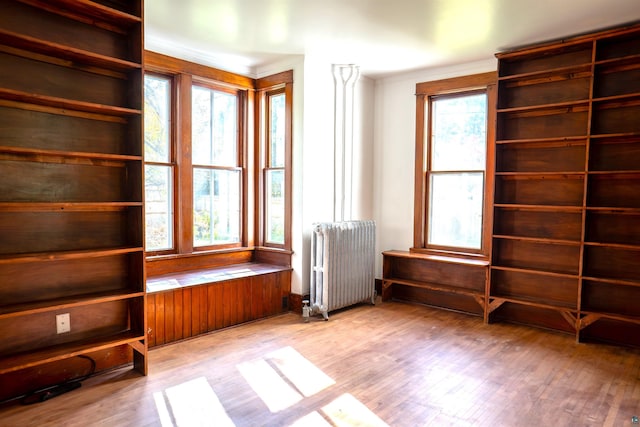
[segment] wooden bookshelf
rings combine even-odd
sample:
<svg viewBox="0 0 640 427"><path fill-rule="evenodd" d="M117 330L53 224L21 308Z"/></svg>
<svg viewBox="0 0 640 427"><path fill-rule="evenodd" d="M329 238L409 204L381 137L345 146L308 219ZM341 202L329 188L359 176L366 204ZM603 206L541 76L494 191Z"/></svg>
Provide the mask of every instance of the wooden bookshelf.
<svg viewBox="0 0 640 427"><path fill-rule="evenodd" d="M575 334L578 340L598 340L630 345L640 345L640 313L635 304L640 298L640 155L640 26L635 25L498 54L499 66L494 223L488 310L488 320L507 320L530 324Z"/></svg>
<svg viewBox="0 0 640 427"><path fill-rule="evenodd" d="M37 380L30 387L42 386L70 358L125 346L135 369L143 374L147 372L146 345L142 131L142 1L106 0L22 0L4 2L0 19L0 120L0 172L3 176L0 187L0 309L0 375L42 365L42 382ZM57 334L56 314L70 313L71 332ZM1 394L5 398L24 390L24 385L13 385Z"/></svg>

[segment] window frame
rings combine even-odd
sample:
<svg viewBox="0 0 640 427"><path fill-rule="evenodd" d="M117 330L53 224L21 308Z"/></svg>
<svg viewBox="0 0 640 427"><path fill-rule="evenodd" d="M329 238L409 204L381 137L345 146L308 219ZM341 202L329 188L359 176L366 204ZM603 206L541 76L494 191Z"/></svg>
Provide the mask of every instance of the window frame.
<svg viewBox="0 0 640 427"><path fill-rule="evenodd" d="M173 177L174 229L174 249L166 251L149 251L145 253L147 260L154 261L152 271L171 271L175 269L184 269L183 265L197 265L196 258L213 256L221 259L232 256L226 254L236 251L247 253L254 244L251 225L254 221L255 214L249 211L247 198L256 190L251 184L250 173L250 159L247 155L248 141L253 138L252 121L247 113L249 106L252 102L255 83L254 79L145 50L145 74L157 75L172 79L172 149L175 164ZM192 147L192 85L237 94L237 133L238 137L237 164L240 175L240 238L238 242L205 246L194 246L193 223L193 174ZM246 255L238 255L238 259L245 259Z"/></svg>
<svg viewBox="0 0 640 427"><path fill-rule="evenodd" d="M490 254L491 238L494 177L496 94L497 72L484 73L416 84L416 127L414 193L414 232L412 252L441 255L450 255L468 258L488 259ZM483 202L483 212L480 249L445 246L428 244L429 198L430 157L431 145L431 109L426 106L432 99L445 96L470 94L474 93L485 92L487 97L486 157Z"/></svg>
<svg viewBox="0 0 640 427"><path fill-rule="evenodd" d="M292 147L293 69L257 79L217 69L146 50L144 56L144 72L172 78L173 88L172 138L175 164L174 173L174 250L145 253L147 275L155 275L210 266L236 264L246 262L268 262L281 265L290 265L292 252ZM238 92L238 136L239 140L238 161L241 166L241 223L240 242L235 244L193 248L193 166L191 148L192 128L191 123L192 103L190 87L194 84L204 84ZM260 102L262 92L283 87L286 92L286 172L285 245L265 245L262 236L264 209L262 191L263 182L261 169L262 155L262 135L261 120L265 113Z"/></svg>
<svg viewBox="0 0 640 427"><path fill-rule="evenodd" d="M291 253L292 243L291 219L292 215L292 138L293 74L291 70L258 80L258 118L259 128L257 144L259 179L259 197L257 202L259 207L258 246L264 248L283 251ZM266 176L269 170L284 170L284 240L282 244L268 241L267 236L268 232L267 227L268 222L267 213L267 181ZM282 167L270 167L271 144L270 133L270 96L285 94L285 144L284 163Z"/></svg>
<svg viewBox="0 0 640 427"><path fill-rule="evenodd" d="M192 237L191 242L194 251L208 251L242 247L246 239L243 239L245 226L245 216L244 211L247 204L245 200L246 196L244 190L245 171L248 165L243 164L243 156L242 129L245 125L242 121L243 116L241 113L243 108L242 101L242 91L232 88L204 79L193 77L189 90L192 95L194 86L220 92L231 94L236 96L236 118L237 122L236 133L236 157L234 166L196 164L193 160L193 138L189 137L189 152L191 156L191 186L190 190L192 199L191 222ZM239 225L239 234L237 242L224 243L196 246L195 237L193 234L193 208L194 196L193 179L196 169L205 169L211 171L234 171L239 172ZM193 123L191 117L190 115L190 123Z"/></svg>
<svg viewBox="0 0 640 427"><path fill-rule="evenodd" d="M145 71L143 78L148 74L155 77L164 79L169 82L169 113L170 117L169 142L169 163L148 161L144 159L144 166L169 166L171 169L170 179L171 195L171 214L172 230L171 235L172 243L171 248L146 251L147 256L152 256L167 255L176 253L178 243L177 239L178 233L176 218L176 208L179 203L179 194L180 190L177 184L177 176L178 168L176 144L176 105L175 98L177 94L175 79L172 75L155 71Z"/></svg>

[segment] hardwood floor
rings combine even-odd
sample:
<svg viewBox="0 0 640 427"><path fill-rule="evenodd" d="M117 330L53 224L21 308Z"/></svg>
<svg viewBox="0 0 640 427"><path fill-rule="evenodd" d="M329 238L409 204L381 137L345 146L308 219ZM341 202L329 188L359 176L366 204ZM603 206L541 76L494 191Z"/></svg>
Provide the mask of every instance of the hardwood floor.
<svg viewBox="0 0 640 427"><path fill-rule="evenodd" d="M508 324L485 325L476 317L397 302L385 302L374 306L364 305L331 314L328 323L316 318L305 324L299 315L286 314L150 350L149 376L141 377L126 368L86 380L80 389L42 403L25 407L13 402L0 407L1 426L169 426L173 425L298 426L388 425L393 426L631 426L633 416L640 416L640 351L597 344L578 344L569 336Z"/></svg>

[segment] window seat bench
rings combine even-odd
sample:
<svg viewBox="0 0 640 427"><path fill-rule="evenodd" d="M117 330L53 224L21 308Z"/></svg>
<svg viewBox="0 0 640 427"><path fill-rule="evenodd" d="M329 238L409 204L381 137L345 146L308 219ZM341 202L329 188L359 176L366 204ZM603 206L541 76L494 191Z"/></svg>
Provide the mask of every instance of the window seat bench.
<svg viewBox="0 0 640 427"><path fill-rule="evenodd" d="M383 300L394 299L419 303L459 311L484 317L486 310L489 262L485 260L475 260L449 256L440 256L393 250L383 252L383 265L382 296Z"/></svg>
<svg viewBox="0 0 640 427"><path fill-rule="evenodd" d="M164 274L147 278L147 319L148 341L150 347L166 344L195 336L215 330L288 311L292 267L253 262L238 264Z"/></svg>

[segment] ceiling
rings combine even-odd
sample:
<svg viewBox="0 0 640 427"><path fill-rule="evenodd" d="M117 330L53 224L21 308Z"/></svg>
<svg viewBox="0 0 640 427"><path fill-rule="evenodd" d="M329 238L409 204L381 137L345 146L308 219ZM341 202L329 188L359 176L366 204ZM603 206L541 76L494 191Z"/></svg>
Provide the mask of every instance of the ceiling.
<svg viewBox="0 0 640 427"><path fill-rule="evenodd" d="M363 75L376 78L410 70L451 65L491 58L498 51L542 41L551 40L640 20L640 0L180 0L145 0L145 44L147 49L234 72L255 76L259 68L294 55L311 55L321 57L331 63L350 63L359 65Z"/></svg>

